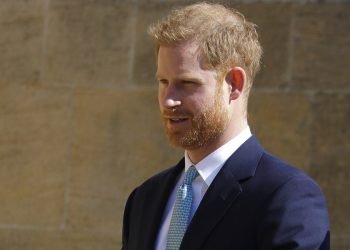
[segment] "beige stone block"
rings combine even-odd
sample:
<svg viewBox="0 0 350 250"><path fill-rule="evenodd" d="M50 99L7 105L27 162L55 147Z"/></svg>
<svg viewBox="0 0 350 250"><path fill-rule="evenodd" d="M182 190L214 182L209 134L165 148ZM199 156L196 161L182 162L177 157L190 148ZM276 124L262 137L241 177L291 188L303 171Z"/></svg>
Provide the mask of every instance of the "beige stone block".
<svg viewBox="0 0 350 250"><path fill-rule="evenodd" d="M67 225L75 229L91 229L101 231L110 231L115 233L115 237L119 237L121 240L122 228L122 219L123 211L125 206L126 198L127 193L119 194L119 191L114 193L116 194L110 198L102 195L99 196L95 195L84 194L80 194L74 190L72 190L69 203L69 208L68 212L69 216L67 223ZM93 192L91 188L85 192ZM100 185L104 185L101 182ZM109 188L113 189L113 186ZM125 199L121 199L122 196Z"/></svg>
<svg viewBox="0 0 350 250"><path fill-rule="evenodd" d="M97 250L95 249L111 250L120 249L121 242L117 235L115 231L108 231L110 232L102 231L85 231L74 231L70 232L70 231L65 232L66 244L67 248L61 248L61 249L74 250ZM60 250L58 247L57 250Z"/></svg>
<svg viewBox="0 0 350 250"><path fill-rule="evenodd" d="M350 171L349 167L350 157L350 132L349 128L350 116L350 96L341 94L321 94L316 96L313 105L313 117L311 129L311 167L310 172L324 190L328 203L333 234L344 235L350 235L350 219L349 215L350 207L350 197L348 194L348 190L350 182Z"/></svg>
<svg viewBox="0 0 350 250"><path fill-rule="evenodd" d="M296 94L280 93L266 93L254 92L250 98L249 113L249 119L251 128L265 148L269 151L295 166L306 171L308 170L309 162L310 144L309 140L310 106L310 102L306 96Z"/></svg>
<svg viewBox="0 0 350 250"><path fill-rule="evenodd" d="M0 224L33 225L57 225L63 223L65 187L68 155L69 137L68 138L69 116L70 90L54 88L28 87L13 85L1 89L0 94L1 117L0 128L0 195L1 199L0 214Z"/></svg>
<svg viewBox="0 0 350 250"><path fill-rule="evenodd" d="M350 6L343 4L325 4L323 5L309 5L297 7L295 11L295 19L293 40L294 44L293 73L293 88L313 90L317 89L322 90L329 90L349 88L349 74L346 68L350 63L350 32L350 18L349 14L350 10Z"/></svg>
<svg viewBox="0 0 350 250"><path fill-rule="evenodd" d="M62 234L61 230L56 229L52 230L48 230L42 229L42 230L30 228L25 229L21 228L7 228L9 229L3 228L0 231L0 242L1 240L0 249L3 250L21 250L44 250L48 249L52 250L69 249L65 243Z"/></svg>
<svg viewBox="0 0 350 250"><path fill-rule="evenodd" d="M331 249L334 250L346 250L350 249L350 236L336 236L336 235L331 238Z"/></svg>
<svg viewBox="0 0 350 250"><path fill-rule="evenodd" d="M99 86L108 87L128 84L130 40L133 32L130 28L130 20L133 10L132 3L127 1L113 1L109 0L99 1L68 1L54 0L50 1L49 22L49 30L47 40L47 55L44 78L47 83L51 85L61 85L70 86L74 85L83 86Z"/></svg>
<svg viewBox="0 0 350 250"><path fill-rule="evenodd" d="M38 0L28 1L20 0L16 1L10 0L1 1L0 12L0 55L0 71L1 73L0 84L26 83L32 84L38 82L42 57L41 52L42 40L43 36L44 10L45 0Z"/></svg>
<svg viewBox="0 0 350 250"><path fill-rule="evenodd" d="M169 13L172 8L176 6L174 3L152 3L147 2L139 4L138 11L135 28L135 57L133 67L132 82L138 85L146 85L151 86L156 84L155 76L156 70L156 55L154 43L147 33L147 29L149 25L156 22Z"/></svg>
<svg viewBox="0 0 350 250"><path fill-rule="evenodd" d="M131 190L153 174L174 164L182 157L182 152L171 148L167 144L160 119L157 101L157 94L155 88L122 90L108 90L86 89L81 88L76 93L75 98L73 127L74 131L73 151L72 155L73 167L71 174L71 195L69 224L74 227L85 228L110 229L120 235L122 214L126 200Z"/></svg>
<svg viewBox="0 0 350 250"><path fill-rule="evenodd" d="M291 22L292 4L286 4L273 3L269 4L258 4L231 4L232 7L236 8L244 14L247 19L257 25L257 30L261 44L263 48L263 55L262 59L261 70L258 74L254 83L254 88L281 88L286 86L289 81L289 41Z"/></svg>
<svg viewBox="0 0 350 250"><path fill-rule="evenodd" d="M120 249L120 243L115 234L110 232L88 231L76 231L68 229L28 229L0 229L0 242L1 240L0 249L3 250L52 250L93 250L100 249L107 250Z"/></svg>

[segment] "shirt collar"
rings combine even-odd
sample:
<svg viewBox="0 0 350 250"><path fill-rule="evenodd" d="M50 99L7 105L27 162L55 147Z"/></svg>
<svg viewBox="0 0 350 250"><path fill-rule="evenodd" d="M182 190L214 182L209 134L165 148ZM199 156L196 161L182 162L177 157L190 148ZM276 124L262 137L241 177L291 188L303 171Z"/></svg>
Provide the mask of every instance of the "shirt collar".
<svg viewBox="0 0 350 250"><path fill-rule="evenodd" d="M226 143L211 153L199 162L197 164L193 164L187 154L187 151L185 151L185 171L187 171L190 166L194 165L202 178L209 187L216 175L220 170L229 157L248 139L252 136L251 132L249 126L248 126L236 136Z"/></svg>

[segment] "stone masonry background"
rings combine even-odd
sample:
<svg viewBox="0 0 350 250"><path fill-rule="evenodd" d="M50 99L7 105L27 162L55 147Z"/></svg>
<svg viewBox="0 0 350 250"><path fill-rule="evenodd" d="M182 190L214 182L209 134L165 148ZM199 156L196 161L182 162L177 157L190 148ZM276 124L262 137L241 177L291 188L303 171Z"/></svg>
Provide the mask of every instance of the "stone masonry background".
<svg viewBox="0 0 350 250"><path fill-rule="evenodd" d="M134 187L153 174L176 163L184 153L167 145L158 112L157 85L154 79L155 65L154 50L145 30L148 24L166 14L172 7L193 2L188 0L2 0L0 4L0 234L0 250L65 250L120 249L122 212L128 195ZM350 6L348 1L302 1L244 0L238 1L216 1L240 9L248 18L257 24L264 49L263 68L255 82L249 108L249 119L252 130L268 150L307 172L320 184L328 201L332 230L332 250L350 249L350 128Z"/></svg>

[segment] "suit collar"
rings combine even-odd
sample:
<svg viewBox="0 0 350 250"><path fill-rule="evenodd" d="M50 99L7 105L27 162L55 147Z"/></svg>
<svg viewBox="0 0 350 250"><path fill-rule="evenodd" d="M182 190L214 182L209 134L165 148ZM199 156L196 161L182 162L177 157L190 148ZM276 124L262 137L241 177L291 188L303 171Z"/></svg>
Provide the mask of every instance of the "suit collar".
<svg viewBox="0 0 350 250"><path fill-rule="evenodd" d="M192 220L184 237L181 249L189 249L194 250L199 249L212 230L224 215L226 211L242 191L241 182L253 176L263 151L255 136L252 136L229 158L217 175L205 195ZM156 185L159 193L157 195L150 197L150 205L149 212L145 217L142 225L151 225L150 230L144 231L140 233L141 237L140 242L139 249L153 249L155 244L165 208L169 197L180 175L184 168L184 158L176 166L162 173L160 178L156 178L157 182Z"/></svg>
<svg viewBox="0 0 350 250"><path fill-rule="evenodd" d="M258 141L255 136L252 136L229 158L224 167L227 168L227 171L231 172L234 177L235 181L241 181L248 178L254 176L257 167L261 157L264 151L262 147Z"/></svg>
<svg viewBox="0 0 350 250"><path fill-rule="evenodd" d="M229 158L215 178L201 202L190 224L184 237L181 249L189 249L194 250L198 249L225 214L232 204L243 190L242 189L241 182L248 179L254 175L259 161L262 155L263 150L254 135L252 136Z"/></svg>
<svg viewBox="0 0 350 250"><path fill-rule="evenodd" d="M207 185L209 187L217 174L226 162L240 146L252 136L249 126L244 129L237 135L223 145L218 148L209 154L196 164L193 164L190 159L186 150L185 155L185 169L187 170L190 166L194 165L202 178Z"/></svg>

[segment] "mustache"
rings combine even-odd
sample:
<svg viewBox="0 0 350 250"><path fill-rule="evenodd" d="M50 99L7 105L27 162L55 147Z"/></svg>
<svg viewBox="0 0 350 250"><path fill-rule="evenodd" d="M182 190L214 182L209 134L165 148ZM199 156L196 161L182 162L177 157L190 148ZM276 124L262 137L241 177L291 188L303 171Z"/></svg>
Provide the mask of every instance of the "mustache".
<svg viewBox="0 0 350 250"><path fill-rule="evenodd" d="M184 116L188 117L187 116L191 117L193 116L192 113L189 112L185 110L175 109L177 110L173 111L169 109L166 109L161 112L162 116L170 117L175 116Z"/></svg>

